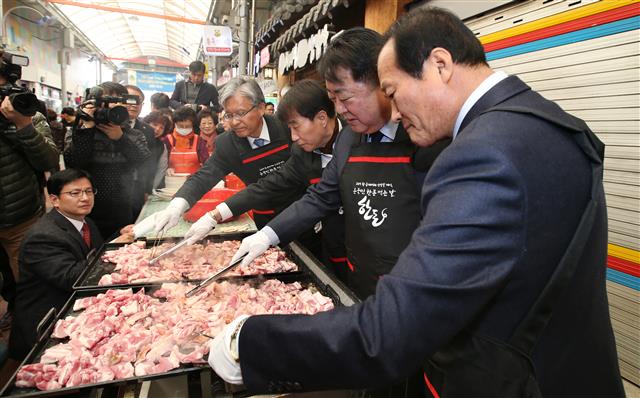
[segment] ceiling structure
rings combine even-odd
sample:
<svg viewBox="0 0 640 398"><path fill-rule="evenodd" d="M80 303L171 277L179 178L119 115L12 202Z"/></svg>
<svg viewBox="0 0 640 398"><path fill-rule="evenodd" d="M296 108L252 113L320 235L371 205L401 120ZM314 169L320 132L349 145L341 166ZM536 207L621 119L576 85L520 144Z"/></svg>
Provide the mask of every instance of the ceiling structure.
<svg viewBox="0 0 640 398"><path fill-rule="evenodd" d="M202 27L211 16L217 0L46 0L49 7L53 7L62 14L96 46L109 59L116 61L123 61L144 58L164 58L172 61L177 65L187 65L197 57L202 35ZM230 3L230 1L220 1L220 3Z"/></svg>

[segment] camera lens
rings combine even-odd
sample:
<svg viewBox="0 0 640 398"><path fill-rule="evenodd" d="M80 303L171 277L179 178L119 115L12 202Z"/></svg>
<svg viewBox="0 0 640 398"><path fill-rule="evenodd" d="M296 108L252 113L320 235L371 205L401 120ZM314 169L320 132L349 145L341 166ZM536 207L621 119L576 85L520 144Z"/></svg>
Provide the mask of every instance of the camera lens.
<svg viewBox="0 0 640 398"><path fill-rule="evenodd" d="M108 114L107 118L108 122L119 125L123 123L129 119L129 115L126 107L122 106L115 106L115 107L108 109Z"/></svg>
<svg viewBox="0 0 640 398"><path fill-rule="evenodd" d="M12 94L8 97L11 103L15 110L23 115L28 116L34 116L39 107L39 102L37 98L34 94L27 92Z"/></svg>

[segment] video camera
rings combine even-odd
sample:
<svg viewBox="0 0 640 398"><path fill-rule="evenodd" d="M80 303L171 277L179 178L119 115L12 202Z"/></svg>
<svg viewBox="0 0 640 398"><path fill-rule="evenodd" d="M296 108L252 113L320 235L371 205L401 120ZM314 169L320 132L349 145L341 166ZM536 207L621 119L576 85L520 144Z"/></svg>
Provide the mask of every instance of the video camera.
<svg viewBox="0 0 640 398"><path fill-rule="evenodd" d="M5 84L0 85L0 102L7 96L15 110L25 116L34 116L39 107L39 102L36 96L26 88L16 85L16 82L21 78L22 66L29 66L29 57L3 52L0 58L0 75L6 80ZM7 128L10 122L0 113L0 129L3 130Z"/></svg>
<svg viewBox="0 0 640 398"><path fill-rule="evenodd" d="M110 108L109 104L115 103L117 104L136 105L140 103L140 98L136 95L108 96L104 94L104 90L101 86L96 86L86 90L85 97L87 100L81 104L78 113L80 118L87 121L92 121L98 124L106 124L111 123L121 125L129 119L129 115L125 106L120 105ZM85 112L82 108L91 103L96 108L92 116Z"/></svg>

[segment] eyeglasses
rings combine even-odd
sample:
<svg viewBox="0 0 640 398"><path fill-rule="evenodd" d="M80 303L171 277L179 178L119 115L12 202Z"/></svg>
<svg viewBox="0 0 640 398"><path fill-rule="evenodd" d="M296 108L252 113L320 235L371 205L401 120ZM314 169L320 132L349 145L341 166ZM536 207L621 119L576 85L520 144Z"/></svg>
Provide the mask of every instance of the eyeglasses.
<svg viewBox="0 0 640 398"><path fill-rule="evenodd" d="M81 195L86 193L87 197L91 197L95 195L97 193L97 189L95 188L87 188L89 189L81 190L75 190L63 192L59 193L62 194L68 194L69 196L73 198L77 198L83 196Z"/></svg>
<svg viewBox="0 0 640 398"><path fill-rule="evenodd" d="M232 120L232 119L237 121L241 119L247 114L253 110L257 105L253 105L249 110L243 112L229 113L225 113L223 117L224 120L228 121Z"/></svg>

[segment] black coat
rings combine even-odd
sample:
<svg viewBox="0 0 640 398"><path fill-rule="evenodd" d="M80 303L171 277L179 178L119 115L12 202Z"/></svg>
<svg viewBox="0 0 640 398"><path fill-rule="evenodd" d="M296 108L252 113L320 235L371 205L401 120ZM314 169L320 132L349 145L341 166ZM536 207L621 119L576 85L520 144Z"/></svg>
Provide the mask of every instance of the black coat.
<svg viewBox="0 0 640 398"><path fill-rule="evenodd" d="M59 311L73 292L73 285L87 265L86 257L90 250L99 247L102 243L102 238L98 229L93 221L86 217L91 232L91 248L86 246L79 231L63 216L57 210L53 210L38 221L27 233L22 243L19 258L19 278L12 325L10 344L10 354L12 358L22 359L37 341L36 330L37 325L52 307Z"/></svg>
<svg viewBox="0 0 640 398"><path fill-rule="evenodd" d="M215 86L207 82L203 82L200 87L195 100L195 104L208 106L206 107L217 112L223 110L218 101L218 92ZM170 106L174 109L176 109L183 105L187 104L185 90L186 80L183 80L176 83L174 90L170 99Z"/></svg>
<svg viewBox="0 0 640 398"><path fill-rule="evenodd" d="M480 113L498 104L535 107L569 120L558 106L542 97L513 75L497 84L474 105L463 122L460 133L434 163L425 180L422 191L423 219L391 273L379 279L376 294L361 304L311 316L264 315L249 318L240 331L239 352L244 382L251 392L275 390L352 388L381 386L406 376L463 330L506 342L539 295L566 249L590 196L591 168L587 158L564 129L531 115L499 112ZM599 183L599 202L596 221L575 273L531 355L543 397L624 397L622 388L606 293L607 218L604 191Z"/></svg>
<svg viewBox="0 0 640 398"><path fill-rule="evenodd" d="M134 222L136 218L133 212L134 200L134 171L151 156L143 132L126 126L122 127L123 135L119 140L111 140L96 127L83 129L79 128L73 129L72 140L67 146L64 153L65 162L67 167L77 168L86 170L92 177L93 183L98 192L95 197L95 201L91 216L100 229L102 236L107 238L126 225Z"/></svg>

